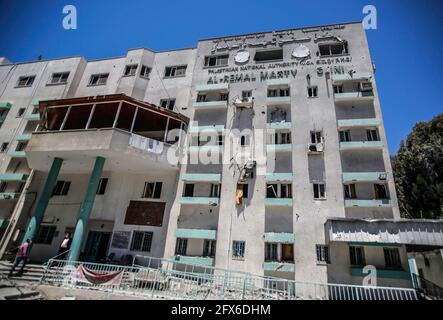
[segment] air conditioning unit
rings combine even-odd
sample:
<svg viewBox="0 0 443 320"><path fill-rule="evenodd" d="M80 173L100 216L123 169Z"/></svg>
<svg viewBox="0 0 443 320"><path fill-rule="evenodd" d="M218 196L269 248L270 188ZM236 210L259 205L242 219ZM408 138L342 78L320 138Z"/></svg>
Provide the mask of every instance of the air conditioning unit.
<svg viewBox="0 0 443 320"><path fill-rule="evenodd" d="M239 180L242 182L249 178L251 178L253 171L256 165L256 161L252 160L248 160L243 167L241 171L240 178Z"/></svg>
<svg viewBox="0 0 443 320"><path fill-rule="evenodd" d="M379 176L379 180L387 180L387 174L385 173L380 173Z"/></svg>
<svg viewBox="0 0 443 320"><path fill-rule="evenodd" d="M322 143L310 143L308 146L308 151L313 153L317 153L325 151L324 150L324 144Z"/></svg>
<svg viewBox="0 0 443 320"><path fill-rule="evenodd" d="M237 107L252 107L253 102L253 98L251 97L245 97L243 98L236 98L234 101L234 105Z"/></svg>
<svg viewBox="0 0 443 320"><path fill-rule="evenodd" d="M368 91L372 91L373 87L372 86L372 82L368 81L364 81L366 82L360 82L360 91L364 92Z"/></svg>

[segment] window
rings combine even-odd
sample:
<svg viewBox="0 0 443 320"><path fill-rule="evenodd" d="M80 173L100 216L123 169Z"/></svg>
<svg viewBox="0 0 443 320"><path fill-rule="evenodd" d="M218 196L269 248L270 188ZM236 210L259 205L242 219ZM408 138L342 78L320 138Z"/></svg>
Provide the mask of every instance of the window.
<svg viewBox="0 0 443 320"><path fill-rule="evenodd" d="M33 114L37 114L39 112L39 108L33 108L32 113Z"/></svg>
<svg viewBox="0 0 443 320"><path fill-rule="evenodd" d="M145 182L144 189L142 195L143 198L149 198L156 199L160 199L161 195L162 186L162 182Z"/></svg>
<svg viewBox="0 0 443 320"><path fill-rule="evenodd" d="M197 97L197 102L205 102L206 100L206 95L204 94L198 94Z"/></svg>
<svg viewBox="0 0 443 320"><path fill-rule="evenodd" d="M151 248L152 240L153 236L153 232L148 232L134 231L133 233L130 250L133 251L137 251L150 252Z"/></svg>
<svg viewBox="0 0 443 320"><path fill-rule="evenodd" d="M203 256L206 257L215 257L216 243L216 241L214 240L209 240L205 239L204 241L204 245Z"/></svg>
<svg viewBox="0 0 443 320"><path fill-rule="evenodd" d="M344 185L344 190L345 198L348 199L353 199L357 198L355 184L347 184L349 185Z"/></svg>
<svg viewBox="0 0 443 320"><path fill-rule="evenodd" d="M229 94L227 93L220 93L220 101L228 101L229 98Z"/></svg>
<svg viewBox="0 0 443 320"><path fill-rule="evenodd" d="M323 44L319 44L319 48L320 56L330 56L337 55L348 54L348 45L346 41L342 41L344 42L331 43Z"/></svg>
<svg viewBox="0 0 443 320"><path fill-rule="evenodd" d="M223 66L228 64L228 61L229 55L220 55L216 56L206 56L205 59L204 63L205 67L216 66Z"/></svg>
<svg viewBox="0 0 443 320"><path fill-rule="evenodd" d="M182 66L176 66L166 67L165 70L165 77L174 77L185 76L187 67L188 66L184 65Z"/></svg>
<svg viewBox="0 0 443 320"><path fill-rule="evenodd" d="M289 96L290 94L290 89L288 88L283 88L281 89L270 89L269 88L267 97L282 97Z"/></svg>
<svg viewBox="0 0 443 320"><path fill-rule="evenodd" d="M17 193L21 193L23 190L25 184L24 182L20 182L15 191Z"/></svg>
<svg viewBox="0 0 443 320"><path fill-rule="evenodd" d="M316 248L317 262L330 263L329 256L329 247L325 245L316 245Z"/></svg>
<svg viewBox="0 0 443 320"><path fill-rule="evenodd" d="M374 186L375 194L375 198L378 199L386 199L388 198L387 193L386 186L382 184L375 184Z"/></svg>
<svg viewBox="0 0 443 320"><path fill-rule="evenodd" d="M281 133L276 132L278 133L273 133L269 135L270 137L270 143L273 144L291 144L291 133L289 132L279 132Z"/></svg>
<svg viewBox="0 0 443 320"><path fill-rule="evenodd" d="M237 190L241 190L242 192L242 198L248 198L248 184L246 183L240 183L238 184L237 185Z"/></svg>
<svg viewBox="0 0 443 320"><path fill-rule="evenodd" d="M241 146L245 146L249 145L249 135L241 135L240 138L240 144Z"/></svg>
<svg viewBox="0 0 443 320"><path fill-rule="evenodd" d="M142 65L140 73L140 76L144 78L148 78L150 74L151 70L152 69L144 65Z"/></svg>
<svg viewBox="0 0 443 320"><path fill-rule="evenodd" d="M172 110L174 109L176 99L172 98L170 99L161 99L160 102L160 106L167 109Z"/></svg>
<svg viewBox="0 0 443 320"><path fill-rule="evenodd" d="M282 254L281 259L282 261L286 261L293 262L294 260L294 249L293 244L281 244L281 250Z"/></svg>
<svg viewBox="0 0 443 320"><path fill-rule="evenodd" d="M313 185L314 199L325 199L325 184L323 183L314 183Z"/></svg>
<svg viewBox="0 0 443 320"><path fill-rule="evenodd" d="M351 265L360 266L364 266L365 264L365 259L364 248L362 247L351 246L349 247L350 251L350 259Z"/></svg>
<svg viewBox="0 0 443 320"><path fill-rule="evenodd" d="M17 145L15 152L16 151L22 151L26 148L27 142L19 142Z"/></svg>
<svg viewBox="0 0 443 320"><path fill-rule="evenodd" d="M266 198L292 198L292 184L267 184L266 193Z"/></svg>
<svg viewBox="0 0 443 320"><path fill-rule="evenodd" d="M278 261L278 244L274 243L265 243L265 261Z"/></svg>
<svg viewBox="0 0 443 320"><path fill-rule="evenodd" d="M101 178L99 182L96 194L99 195L104 195L107 186L108 180L108 178Z"/></svg>
<svg viewBox="0 0 443 320"><path fill-rule="evenodd" d="M194 186L196 185L192 184L185 184L184 189L184 197L193 197L194 195Z"/></svg>
<svg viewBox="0 0 443 320"><path fill-rule="evenodd" d="M177 238L176 246L175 250L175 254L180 255L186 255L188 239L181 238Z"/></svg>
<svg viewBox="0 0 443 320"><path fill-rule="evenodd" d="M339 131L339 134L340 142L347 142L351 141L351 137L350 132L349 130L342 130L344 131Z"/></svg>
<svg viewBox="0 0 443 320"><path fill-rule="evenodd" d="M278 198L278 185L276 184L267 184L266 194L266 198Z"/></svg>
<svg viewBox="0 0 443 320"><path fill-rule="evenodd" d="M107 81L109 74L109 73L105 74L99 74L91 75L89 82L89 86L101 85L105 85Z"/></svg>
<svg viewBox="0 0 443 320"><path fill-rule="evenodd" d="M52 194L54 196L64 196L68 194L71 182L69 181L57 181Z"/></svg>
<svg viewBox="0 0 443 320"><path fill-rule="evenodd" d="M17 118L22 117L25 112L26 108L19 108L19 109L16 116Z"/></svg>
<svg viewBox="0 0 443 320"><path fill-rule="evenodd" d="M68 78L70 73L68 72L64 72L62 73L53 73L50 82L50 84L62 84L67 83Z"/></svg>
<svg viewBox="0 0 443 320"><path fill-rule="evenodd" d="M30 87L34 83L35 77L36 76L21 76L23 77L19 77L19 79L17 83L17 87Z"/></svg>
<svg viewBox="0 0 443 320"><path fill-rule="evenodd" d="M124 75L127 76L135 76L136 74L136 70L137 72L138 65L134 64L136 65L127 65L125 68Z"/></svg>
<svg viewBox="0 0 443 320"><path fill-rule="evenodd" d="M378 134L376 129L371 129L367 130L367 137L368 141L379 141L379 139Z"/></svg>
<svg viewBox="0 0 443 320"><path fill-rule="evenodd" d="M252 97L252 90L248 90L246 91L242 91L242 97L243 99Z"/></svg>
<svg viewBox="0 0 443 320"><path fill-rule="evenodd" d="M321 143L323 142L322 133L321 131L311 131L311 143L318 144L316 143Z"/></svg>
<svg viewBox="0 0 443 320"><path fill-rule="evenodd" d="M38 234L34 242L40 244L51 244L53 239L55 235L56 230L56 226L40 226Z"/></svg>
<svg viewBox="0 0 443 320"><path fill-rule="evenodd" d="M280 185L281 193L280 191L281 198L292 198L292 185L290 184L282 184Z"/></svg>
<svg viewBox="0 0 443 320"><path fill-rule="evenodd" d="M214 197L219 198L220 196L220 184L211 184L210 197Z"/></svg>
<svg viewBox="0 0 443 320"><path fill-rule="evenodd" d="M243 241L233 241L233 248L232 246L233 252L233 258L244 258L245 250L245 242Z"/></svg>
<svg viewBox="0 0 443 320"><path fill-rule="evenodd" d="M343 93L343 85L333 85L333 88L334 94L338 94Z"/></svg>
<svg viewBox="0 0 443 320"><path fill-rule="evenodd" d="M385 264L387 268L401 268L401 261L399 252L398 248L383 248L384 252Z"/></svg>
<svg viewBox="0 0 443 320"><path fill-rule="evenodd" d="M318 95L318 87L316 86L311 86L307 88L308 92L308 97L312 98L313 97L317 97Z"/></svg>
<svg viewBox="0 0 443 320"><path fill-rule="evenodd" d="M283 58L283 50L281 49L273 49L275 50L257 51L255 54L254 60L257 62L261 62L278 60L282 60Z"/></svg>
<svg viewBox="0 0 443 320"><path fill-rule="evenodd" d="M1 149L0 148L1 152L5 152L7 149L9 145L9 144L8 142L4 142L3 144L2 142Z"/></svg>
<svg viewBox="0 0 443 320"><path fill-rule="evenodd" d="M0 191L1 193L5 192L5 191L7 187L8 183L4 181L1 181L0 186Z"/></svg>

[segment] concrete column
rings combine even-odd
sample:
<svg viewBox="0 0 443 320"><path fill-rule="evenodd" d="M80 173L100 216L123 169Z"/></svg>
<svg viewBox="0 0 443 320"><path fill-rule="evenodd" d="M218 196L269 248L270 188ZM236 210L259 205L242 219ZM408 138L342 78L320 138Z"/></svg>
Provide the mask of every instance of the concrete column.
<svg viewBox="0 0 443 320"><path fill-rule="evenodd" d="M89 182L85 198L82 205L79 218L76 227L73 238L68 260L73 261L78 260L80 253L83 237L84 231L86 226L93 206L96 193L98 186L102 173L105 161L105 158L99 156L96 159L92 173Z"/></svg>
<svg viewBox="0 0 443 320"><path fill-rule="evenodd" d="M42 192L38 201L27 230L22 242L23 244L29 237L34 239L38 231L50 198L51 196L57 180L63 160L59 158L54 158L53 162L50 169L44 186Z"/></svg>

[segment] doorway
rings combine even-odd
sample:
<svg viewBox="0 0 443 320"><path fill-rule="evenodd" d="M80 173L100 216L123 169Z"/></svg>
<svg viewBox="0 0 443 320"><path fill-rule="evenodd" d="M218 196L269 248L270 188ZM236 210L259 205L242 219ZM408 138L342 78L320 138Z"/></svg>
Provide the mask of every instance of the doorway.
<svg viewBox="0 0 443 320"><path fill-rule="evenodd" d="M87 262L99 262L106 258L107 253L111 236L111 233L108 232L90 231L88 235L87 241L85 246L85 250L84 261Z"/></svg>

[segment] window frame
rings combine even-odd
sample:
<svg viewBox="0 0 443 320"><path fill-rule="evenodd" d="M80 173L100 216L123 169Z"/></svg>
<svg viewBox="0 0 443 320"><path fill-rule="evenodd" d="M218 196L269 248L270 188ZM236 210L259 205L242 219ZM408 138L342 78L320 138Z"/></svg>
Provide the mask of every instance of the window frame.
<svg viewBox="0 0 443 320"><path fill-rule="evenodd" d="M169 78L184 77L186 76L187 66L188 65L174 65L172 66L166 66L165 69L163 78ZM169 75L168 72L168 68L169 70ZM185 71L180 71L183 70Z"/></svg>
<svg viewBox="0 0 443 320"><path fill-rule="evenodd" d="M316 244L316 255L317 263L322 264L330 264L330 254L329 247L328 245Z"/></svg>
<svg viewBox="0 0 443 320"><path fill-rule="evenodd" d="M142 78L149 79L150 73L152 72L152 68L148 66L144 65L142 65L141 68L140 73L140 77Z"/></svg>
<svg viewBox="0 0 443 320"><path fill-rule="evenodd" d="M160 106L166 109L170 110L174 110L175 106L176 100L175 98L163 98L165 99L160 99L160 103L159 101ZM166 104L164 107L163 104L166 103ZM171 108L171 104L172 102L172 106Z"/></svg>
<svg viewBox="0 0 443 320"><path fill-rule="evenodd" d="M32 87L33 83L35 82L36 76L37 75L31 75L29 76L19 76L15 87L18 88ZM19 84L23 81L27 82L24 84Z"/></svg>
<svg viewBox="0 0 443 320"><path fill-rule="evenodd" d="M384 253L385 267L389 269L394 269L398 270L403 268L401 258L400 252L399 248L384 247L383 250Z"/></svg>
<svg viewBox="0 0 443 320"><path fill-rule="evenodd" d="M176 241L175 251L175 255L181 255L185 256L187 252L188 240L187 238L177 238Z"/></svg>
<svg viewBox="0 0 443 320"><path fill-rule="evenodd" d="M334 41L336 42L320 43L318 45L318 50L319 56L320 58L327 57L341 56L345 55L349 55L349 46L347 41ZM335 46L339 46L337 45L342 45L342 52L340 53L331 53L333 52L332 47ZM328 46L328 48L329 54L322 54L322 50L321 47L326 47L324 46Z"/></svg>
<svg viewBox="0 0 443 320"><path fill-rule="evenodd" d="M365 251L363 246L349 246L350 264L353 266L365 266L366 264ZM360 252L360 253L358 252L359 250Z"/></svg>
<svg viewBox="0 0 443 320"><path fill-rule="evenodd" d="M163 182L159 181L152 182L150 181L145 181L143 190L141 198L148 199L161 199L161 195L163 186ZM149 184L153 184L152 193L152 195L151 196L147 196L148 188ZM159 190L158 188L159 186Z"/></svg>
<svg viewBox="0 0 443 320"><path fill-rule="evenodd" d="M47 85L60 85L67 84L69 79L70 71L66 71L64 72L56 72L52 73L51 77ZM54 79L56 75L59 75L59 79L58 81L54 81ZM65 75L67 75L66 76L64 81L62 81Z"/></svg>
<svg viewBox="0 0 443 320"><path fill-rule="evenodd" d="M204 239L203 250L203 257L207 257L214 258L216 253L216 240L208 239Z"/></svg>
<svg viewBox="0 0 443 320"><path fill-rule="evenodd" d="M326 183L324 182L313 182L313 199L316 200L325 200L326 198ZM316 194L317 192L318 196L316 196Z"/></svg>
<svg viewBox="0 0 443 320"><path fill-rule="evenodd" d="M265 242L265 262L274 262L279 261L278 256L278 243Z"/></svg>
<svg viewBox="0 0 443 320"><path fill-rule="evenodd" d="M237 240L233 240L232 245L232 257L233 259L242 260L245 258L246 247L246 243L245 241Z"/></svg>
<svg viewBox="0 0 443 320"><path fill-rule="evenodd" d="M101 73L97 74L91 74L89 79L88 86L99 86L106 85L109 78L110 73ZM92 81L94 77L97 77L97 82L95 83ZM104 78L105 79L104 83L99 82Z"/></svg>
<svg viewBox="0 0 443 320"><path fill-rule="evenodd" d="M137 75L138 65L139 64L127 64L129 65L125 65L125 68L123 76L126 77L130 77L135 76ZM135 66L135 70L134 68Z"/></svg>
<svg viewBox="0 0 443 320"><path fill-rule="evenodd" d="M66 196L68 195L71 183L71 181L59 180L58 179L51 194L51 196Z"/></svg>
<svg viewBox="0 0 443 320"><path fill-rule="evenodd" d="M310 98L318 98L318 86L316 85L312 86L308 86L307 89L307 97Z"/></svg>
<svg viewBox="0 0 443 320"><path fill-rule="evenodd" d="M104 195L106 191L109 180L109 178L100 178L97 188L96 195Z"/></svg>
<svg viewBox="0 0 443 320"><path fill-rule="evenodd" d="M214 55L206 56L205 55L203 65L204 63L204 68L213 68L217 67L226 66L229 64L229 54L220 54L218 55ZM210 59L214 59L215 63L213 65L208 63L212 60ZM224 61L225 60L227 61L224 63L220 63L220 61Z"/></svg>
<svg viewBox="0 0 443 320"><path fill-rule="evenodd" d="M35 238L34 243L36 244L47 245L51 245L55 237L57 226L53 225L41 225L39 229L38 234Z"/></svg>
<svg viewBox="0 0 443 320"><path fill-rule="evenodd" d="M131 241L130 247L130 251L147 252L151 252L153 239L153 232L151 231L133 231ZM136 239L136 237L141 235L141 239ZM136 244L136 240L138 241Z"/></svg>

